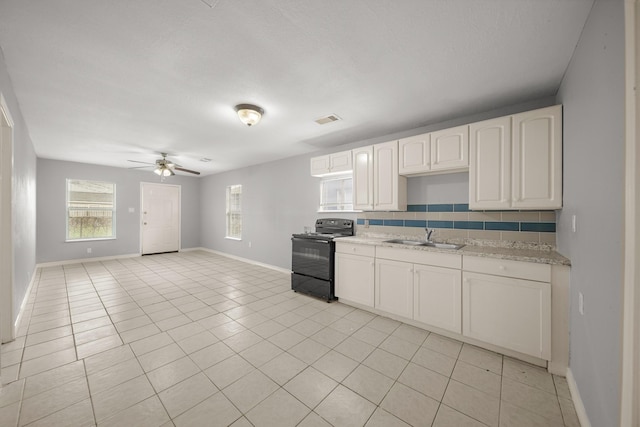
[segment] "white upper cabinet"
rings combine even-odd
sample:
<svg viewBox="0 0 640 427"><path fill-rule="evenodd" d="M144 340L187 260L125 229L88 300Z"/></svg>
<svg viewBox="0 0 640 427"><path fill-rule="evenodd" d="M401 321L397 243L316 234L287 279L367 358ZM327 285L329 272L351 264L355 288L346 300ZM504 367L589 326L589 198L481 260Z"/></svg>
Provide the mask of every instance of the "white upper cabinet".
<svg viewBox="0 0 640 427"><path fill-rule="evenodd" d="M469 205L471 209L560 209L562 205L562 107L558 105L532 111L472 124L470 130Z"/></svg>
<svg viewBox="0 0 640 427"><path fill-rule="evenodd" d="M398 141L392 141L353 150L354 168L353 178L354 192L354 208L364 210L399 211L406 211L406 178L398 175Z"/></svg>
<svg viewBox="0 0 640 427"><path fill-rule="evenodd" d="M374 205L373 195L374 197L373 182L374 165L373 158L373 145L352 150L354 163L353 174L353 201L355 210L373 211Z"/></svg>
<svg viewBox="0 0 640 427"><path fill-rule="evenodd" d="M513 120L512 170L513 176L512 192L513 198L512 207L519 209L560 209L562 205L562 107L559 105L514 115Z"/></svg>
<svg viewBox="0 0 640 427"><path fill-rule="evenodd" d="M421 174L430 171L431 141L431 134L428 133L411 137L405 138L399 140L399 175Z"/></svg>
<svg viewBox="0 0 640 427"><path fill-rule="evenodd" d="M469 167L469 126L465 125L431 133L431 170L435 171L446 170L463 170Z"/></svg>
<svg viewBox="0 0 640 427"><path fill-rule="evenodd" d="M477 123L470 125L470 171L469 175L470 205L471 209L509 209L511 205L511 117L503 117Z"/></svg>
<svg viewBox="0 0 640 427"><path fill-rule="evenodd" d="M421 175L433 173L460 171L466 170L469 166L469 145L468 141L469 129L467 125L401 139L399 141L399 175Z"/></svg>
<svg viewBox="0 0 640 427"><path fill-rule="evenodd" d="M310 167L311 175L319 177L340 173L344 173L352 171L352 151L343 151L345 152L334 153L322 156L311 158L310 163Z"/></svg>

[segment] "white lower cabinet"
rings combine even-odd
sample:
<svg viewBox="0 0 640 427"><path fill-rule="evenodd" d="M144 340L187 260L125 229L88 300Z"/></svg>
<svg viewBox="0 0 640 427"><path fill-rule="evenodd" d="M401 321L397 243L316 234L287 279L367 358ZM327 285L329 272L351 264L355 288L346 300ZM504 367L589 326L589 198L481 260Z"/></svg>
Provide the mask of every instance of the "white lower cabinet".
<svg viewBox="0 0 640 427"><path fill-rule="evenodd" d="M414 265L414 306L413 319L431 325L456 333L462 333L461 295L461 274L460 270L423 265Z"/></svg>
<svg viewBox="0 0 640 427"><path fill-rule="evenodd" d="M378 248L376 259L376 281L375 308L460 334L461 330L461 257L458 255L389 248Z"/></svg>
<svg viewBox="0 0 640 427"><path fill-rule="evenodd" d="M374 247L362 247L355 245L349 245L343 249L355 252L355 253L336 253L335 278L335 294L339 299L343 299L369 307L374 307L374 260L373 256L367 256L356 254L364 249L369 249L374 250Z"/></svg>
<svg viewBox="0 0 640 427"><path fill-rule="evenodd" d="M551 360L551 296L552 270L551 265L501 259L378 246L338 243L336 247L336 281L335 294L341 299L414 321L481 342L544 360Z"/></svg>
<svg viewBox="0 0 640 427"><path fill-rule="evenodd" d="M464 271L463 276L462 291L462 301L463 335L492 344L549 361L551 354L551 285L547 282L541 282Z"/></svg>
<svg viewBox="0 0 640 427"><path fill-rule="evenodd" d="M384 259L376 259L375 266L375 308L381 310L397 315L409 318L413 318L413 265L409 263Z"/></svg>

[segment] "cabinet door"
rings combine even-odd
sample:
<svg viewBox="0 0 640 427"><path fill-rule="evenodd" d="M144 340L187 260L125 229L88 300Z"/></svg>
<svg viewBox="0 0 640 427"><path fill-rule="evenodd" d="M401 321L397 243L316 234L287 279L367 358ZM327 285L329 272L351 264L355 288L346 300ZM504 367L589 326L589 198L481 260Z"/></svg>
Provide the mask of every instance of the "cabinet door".
<svg viewBox="0 0 640 427"><path fill-rule="evenodd" d="M421 322L460 334L462 330L461 308L462 304L461 289L461 271L452 269L415 264L414 269L414 319Z"/></svg>
<svg viewBox="0 0 640 427"><path fill-rule="evenodd" d="M387 312L408 318L413 318L413 264L403 262L380 259L376 259L375 266L375 308Z"/></svg>
<svg viewBox="0 0 640 427"><path fill-rule="evenodd" d="M350 301L370 307L374 307L374 258L370 257L348 254L336 253L335 280L335 294L338 298Z"/></svg>
<svg viewBox="0 0 640 427"><path fill-rule="evenodd" d="M398 140L385 143L373 145L374 153L374 210L378 210L389 211L398 210L402 211L406 210L406 178L398 175Z"/></svg>
<svg viewBox="0 0 640 427"><path fill-rule="evenodd" d="M310 172L312 176L324 176L330 172L330 158L329 154L324 156L314 157L310 159Z"/></svg>
<svg viewBox="0 0 640 427"><path fill-rule="evenodd" d="M330 155L330 169L331 173L339 173L348 172L352 171L352 151L343 151L345 152L334 153Z"/></svg>
<svg viewBox="0 0 640 427"><path fill-rule="evenodd" d="M520 209L558 209L562 207L562 106L559 105L514 115L513 122L512 171L513 175L512 196L512 207Z"/></svg>
<svg viewBox="0 0 640 427"><path fill-rule="evenodd" d="M470 153L469 176L469 208L474 209L508 209L511 205L511 117L502 117L470 125Z"/></svg>
<svg viewBox="0 0 640 427"><path fill-rule="evenodd" d="M431 133L431 170L464 169L469 168L469 146L468 142L469 130L469 125L464 125Z"/></svg>
<svg viewBox="0 0 640 427"><path fill-rule="evenodd" d="M398 140L399 142L399 175L406 175L424 173L430 171L430 134L424 134Z"/></svg>
<svg viewBox="0 0 640 427"><path fill-rule="evenodd" d="M551 322L551 290L550 283L532 281L474 273L463 272L463 335L546 360L550 360Z"/></svg>
<svg viewBox="0 0 640 427"><path fill-rule="evenodd" d="M358 210L373 210L374 206L373 175L374 170L373 157L373 146L369 146L352 150L353 160L353 190L354 208Z"/></svg>

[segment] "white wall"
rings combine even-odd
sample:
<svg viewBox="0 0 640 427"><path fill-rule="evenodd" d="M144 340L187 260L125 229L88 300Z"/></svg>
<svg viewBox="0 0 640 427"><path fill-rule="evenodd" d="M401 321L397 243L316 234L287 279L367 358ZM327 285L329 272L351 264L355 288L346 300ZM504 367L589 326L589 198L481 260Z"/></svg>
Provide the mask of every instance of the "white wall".
<svg viewBox="0 0 640 427"><path fill-rule="evenodd" d="M37 263L97 257L136 254L140 253L140 182L158 183L161 179L151 171L143 171L45 159L38 159L37 186ZM116 240L65 242L66 234L66 178L114 182L116 186ZM180 185L182 206L181 217L181 248L200 247L200 178L177 175L166 179L165 183ZM134 214L127 211L130 207L134 208ZM87 248L91 248L93 253L87 254Z"/></svg>
<svg viewBox="0 0 640 427"><path fill-rule="evenodd" d="M36 235L36 157L32 143L18 103L14 93L11 81L7 72L3 54L0 49L0 91L5 99L11 116L14 122L13 135L13 190L12 211L13 233L12 237L14 254L13 273L13 310L14 322L17 317L22 302L24 298L35 269Z"/></svg>
<svg viewBox="0 0 640 427"><path fill-rule="evenodd" d="M575 378L590 421L593 426L618 426L621 329L623 248L624 152L624 6L621 0L596 0L558 94L557 98L564 106L564 208L558 217L558 244L560 252L571 259L571 327L570 368ZM584 315L580 315L577 309L578 293L584 294ZM577 233L571 231L571 216L577 217Z"/></svg>

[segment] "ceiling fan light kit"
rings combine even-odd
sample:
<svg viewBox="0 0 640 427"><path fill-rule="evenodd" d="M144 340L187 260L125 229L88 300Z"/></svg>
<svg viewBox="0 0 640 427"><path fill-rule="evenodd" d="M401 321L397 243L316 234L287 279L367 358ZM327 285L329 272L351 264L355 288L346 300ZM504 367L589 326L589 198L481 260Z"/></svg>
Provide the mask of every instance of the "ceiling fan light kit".
<svg viewBox="0 0 640 427"><path fill-rule="evenodd" d="M175 170L193 174L200 175L200 172L184 168L180 165L176 164L172 161L166 159L167 153L159 153L162 155L162 159L157 159L155 163L151 163L143 162L135 160L129 160L130 162L147 164L146 168L147 167L153 166L154 168L153 172L158 175L162 178L171 176L175 175Z"/></svg>
<svg viewBox="0 0 640 427"><path fill-rule="evenodd" d="M240 120L245 124L250 127L256 125L261 119L262 115L264 115L264 109L258 106L251 104L240 104L235 106L235 110L237 113Z"/></svg>

